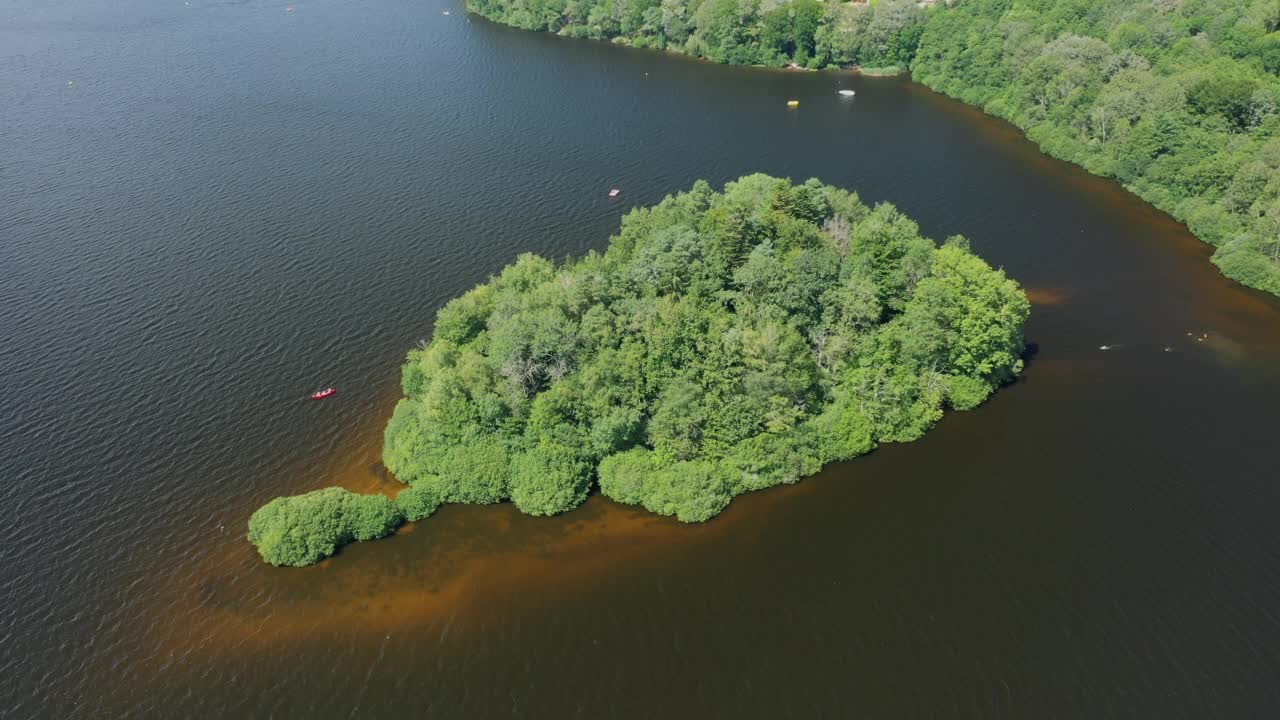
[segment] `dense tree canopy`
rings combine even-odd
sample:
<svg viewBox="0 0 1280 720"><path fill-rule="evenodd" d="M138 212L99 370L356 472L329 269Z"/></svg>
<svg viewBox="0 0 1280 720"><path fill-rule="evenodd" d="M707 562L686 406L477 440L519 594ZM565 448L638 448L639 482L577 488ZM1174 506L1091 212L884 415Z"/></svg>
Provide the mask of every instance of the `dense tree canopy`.
<svg viewBox="0 0 1280 720"><path fill-rule="evenodd" d="M858 65L876 68L905 67L913 57L923 26L924 11L915 0L876 0L870 4L816 0L466 0L468 9L492 19L528 30L548 31L574 37L605 39L640 47L671 50L724 63L781 66L792 64L812 68Z"/></svg>
<svg viewBox="0 0 1280 720"><path fill-rule="evenodd" d="M1276 0L954 0L925 9L912 0L873 0L869 4L811 0L466 0L469 10L522 28L672 50L726 63L806 66L910 66L917 80L1016 124L1047 152L1113 179L1188 225L1196 235L1218 248L1213 260L1229 277L1280 295L1280 3Z"/></svg>
<svg viewBox="0 0 1280 720"><path fill-rule="evenodd" d="M1275 0L969 0L931 14L912 68L917 80L1016 123L1047 152L1124 183L1130 190L1184 222L1195 234L1218 248L1213 260L1228 276L1255 287L1280 294L1280 115L1276 114L1280 90L1280 3Z"/></svg>
<svg viewBox="0 0 1280 720"><path fill-rule="evenodd" d="M327 488L298 496L277 498L255 512L250 519L248 538L258 549L264 560L274 565L302 566L316 562L334 553L337 548L353 541L374 539L386 536L403 522L403 513L393 501L383 496L354 494L340 488Z"/></svg>
<svg viewBox="0 0 1280 720"><path fill-rule="evenodd" d="M431 343L411 352L403 372L404 394L386 430L384 462L397 478L443 502L489 503L509 499L526 514L549 515L578 507L595 485L609 497L693 522L714 517L735 494L799 479L827 463L867 452L879 441L915 439L941 417L944 406L971 408L1018 373L1028 303L1017 285L973 255L959 237L938 248L889 204L868 209L849 193L811 181L800 186L759 174L730 183L720 194L701 181L690 191L628 214L608 250L560 265L526 254L496 276L440 309Z"/></svg>

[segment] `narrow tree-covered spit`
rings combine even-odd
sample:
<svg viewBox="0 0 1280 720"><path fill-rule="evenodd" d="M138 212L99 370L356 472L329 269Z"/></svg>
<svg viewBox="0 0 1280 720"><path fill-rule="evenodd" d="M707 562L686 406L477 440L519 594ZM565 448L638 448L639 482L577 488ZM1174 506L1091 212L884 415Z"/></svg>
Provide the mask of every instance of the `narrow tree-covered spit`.
<svg viewBox="0 0 1280 720"><path fill-rule="evenodd" d="M971 409L1019 373L1029 304L1016 283L975 256L958 235L938 247L890 204L867 208L854 194L810 180L800 186L760 174L729 183L721 194L699 181L690 191L628 214L606 251L560 265L526 254L496 276L440 309L431 341L410 353L402 374L404 393L385 432L384 463L408 487L393 501L331 489L271 502L250 519L250 537L267 561L281 566L316 562L347 541L384 536L404 520L425 518L441 503L493 503L510 500L526 514L550 515L574 509L592 492L692 523L711 519L740 493L799 480L830 462L852 458L885 441L913 441L939 420L945 408Z"/></svg>

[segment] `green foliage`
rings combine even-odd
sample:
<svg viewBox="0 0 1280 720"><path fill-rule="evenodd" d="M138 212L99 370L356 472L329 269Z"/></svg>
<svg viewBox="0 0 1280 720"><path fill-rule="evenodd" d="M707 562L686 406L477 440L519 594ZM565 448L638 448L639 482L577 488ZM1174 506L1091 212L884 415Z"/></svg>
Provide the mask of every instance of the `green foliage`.
<svg viewBox="0 0 1280 720"><path fill-rule="evenodd" d="M1021 370L1022 327L1030 308L1017 285L970 253L961 238L940 249L890 205L867 208L853 194L812 181L799 185L761 174L730 182L720 194L701 181L690 191L628 214L608 249L559 266L529 255L441 310L432 342L410 353L404 371L405 394L387 426L383 462L399 479L412 485L397 502L410 520L426 516L441 502L495 502L508 499L529 515L552 515L583 503L597 477L601 494L691 523L710 519L740 493L799 480L828 462L856 457L883 441L914 439L935 423L946 407L971 408Z"/></svg>
<svg viewBox="0 0 1280 720"><path fill-rule="evenodd" d="M699 522L707 520L719 513L732 500L733 490L730 483L731 470L706 461L679 461L662 463L651 450L643 448L634 448L605 458L601 463L599 470L601 493L621 503L640 505L655 513L674 516L685 522Z"/></svg>
<svg viewBox="0 0 1280 720"><path fill-rule="evenodd" d="M1202 114L1215 114L1227 120L1232 128L1238 131L1249 127L1251 100L1256 87L1255 83L1241 77L1204 77L1186 90L1187 105L1195 112Z"/></svg>
<svg viewBox="0 0 1280 720"><path fill-rule="evenodd" d="M831 66L904 66L913 58L924 27L925 12L916 6L916 0L881 0L868 4L813 0L784 0L780 2L740 2L736 0L480 0L467 0L467 8L490 19L524 29L547 31L573 37L607 39L640 47L673 50L729 64L758 64L779 67L792 64L813 69Z"/></svg>
<svg viewBox="0 0 1280 720"><path fill-rule="evenodd" d="M442 503L434 483L428 482L422 482L404 489L395 497L395 502L408 522L416 522L430 516L435 512Z"/></svg>
<svg viewBox="0 0 1280 720"><path fill-rule="evenodd" d="M341 546L353 541L375 539L388 535L404 521L404 516L396 503L381 495L357 495L340 488L327 488L297 496L276 498L255 512L249 520L248 538L258 549L263 559L273 565L302 566L311 564L331 555Z"/></svg>
<svg viewBox="0 0 1280 720"><path fill-rule="evenodd" d="M991 393L993 389L990 384L978 378L960 375L952 375L945 379L947 400L954 409L961 410L970 410L981 404Z"/></svg>
<svg viewBox="0 0 1280 720"><path fill-rule="evenodd" d="M1219 247L1213 261L1231 278L1264 290L1280 293L1280 255L1269 252L1276 235L1257 223L1259 201L1269 184L1280 188L1280 166L1271 150L1280 131L1277 108L1280 86L1280 33L1275 33L1280 6L1271 0L1219 0L1214 3L1164 0L1050 0L1016 1L961 2L929 15L912 67L915 78L935 89L981 107L1018 125L1049 154L1083 165L1092 172L1117 179L1140 196L1184 222L1200 238Z"/></svg>
<svg viewBox="0 0 1280 720"><path fill-rule="evenodd" d="M715 516L733 499L727 471L713 462L704 461L682 461L656 467L644 480L640 504L653 513L675 516L681 522L703 522Z"/></svg>
<svg viewBox="0 0 1280 720"><path fill-rule="evenodd" d="M645 496L645 481L657 466L652 451L642 447L635 447L628 450L610 455L604 458L598 467L599 485L602 494L624 504L641 504Z"/></svg>
<svg viewBox="0 0 1280 720"><path fill-rule="evenodd" d="M516 457L512 464L511 487L510 494L512 502L524 513L538 516L558 514L575 508L585 500L592 480L592 466L580 453L568 447L555 443L542 443Z"/></svg>
<svg viewBox="0 0 1280 720"><path fill-rule="evenodd" d="M495 440L476 440L443 448L439 455L438 465L434 465L435 472L416 482L433 485L444 502L487 504L500 502L509 496L508 483L511 470L509 455L503 443Z"/></svg>
<svg viewBox="0 0 1280 720"><path fill-rule="evenodd" d="M345 511L347 522L354 540L361 541L381 538L393 532L405 519L399 507L390 499L381 495L367 495L349 494Z"/></svg>
<svg viewBox="0 0 1280 720"><path fill-rule="evenodd" d="M449 302L438 312L434 331L435 337L459 344L467 343L483 330L493 310L493 298L494 294L492 286L484 285Z"/></svg>

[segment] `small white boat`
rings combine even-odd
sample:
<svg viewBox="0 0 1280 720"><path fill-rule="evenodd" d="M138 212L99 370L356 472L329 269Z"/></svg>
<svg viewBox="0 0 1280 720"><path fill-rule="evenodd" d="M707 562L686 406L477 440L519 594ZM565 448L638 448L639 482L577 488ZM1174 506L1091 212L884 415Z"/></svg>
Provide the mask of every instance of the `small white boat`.
<svg viewBox="0 0 1280 720"><path fill-rule="evenodd" d="M850 97L855 95L855 91L850 89L842 89L838 91L841 96Z"/></svg>
<svg viewBox="0 0 1280 720"><path fill-rule="evenodd" d="M608 197L615 198L619 196L621 192L621 190L617 188L613 188L608 192Z"/></svg>

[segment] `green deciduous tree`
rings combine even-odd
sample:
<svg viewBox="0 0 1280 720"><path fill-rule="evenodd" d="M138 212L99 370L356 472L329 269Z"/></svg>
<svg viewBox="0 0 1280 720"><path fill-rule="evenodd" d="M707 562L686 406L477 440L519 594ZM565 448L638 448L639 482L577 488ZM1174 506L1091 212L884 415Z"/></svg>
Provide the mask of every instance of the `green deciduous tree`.
<svg viewBox="0 0 1280 720"><path fill-rule="evenodd" d="M369 540L386 536L403 522L404 516L398 506L390 499L380 495L356 495L340 488L328 488L297 496L277 498L256 511L249 520L248 540L256 545L263 559L274 565L301 566L311 564L331 555L341 546L356 540Z"/></svg>

